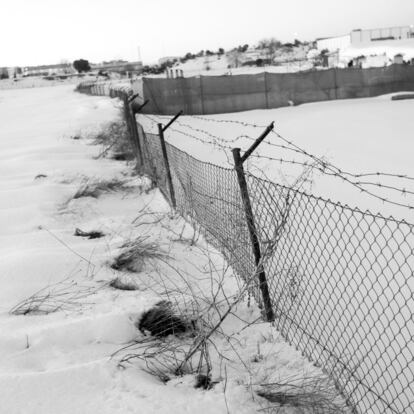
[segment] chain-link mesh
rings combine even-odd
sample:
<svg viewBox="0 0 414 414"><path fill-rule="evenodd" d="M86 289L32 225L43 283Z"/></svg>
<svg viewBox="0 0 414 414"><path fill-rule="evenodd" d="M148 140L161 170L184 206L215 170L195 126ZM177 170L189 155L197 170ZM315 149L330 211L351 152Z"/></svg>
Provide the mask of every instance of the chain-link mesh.
<svg viewBox="0 0 414 414"><path fill-rule="evenodd" d="M414 346L413 342L414 322L412 315L414 284L414 226L405 223L349 208L318 198L248 175L248 182L262 249L268 256L265 266L278 328L284 336L310 359L327 370L351 405L359 408L360 413L414 413ZM268 240L275 242L268 248Z"/></svg>
<svg viewBox="0 0 414 414"><path fill-rule="evenodd" d="M414 284L414 230L412 225L342 206L247 174L247 179L253 210L278 329L286 339L317 365L323 367L346 398L348 403L362 413L412 413L414 409L413 375L414 371L414 349L413 344L414 322L412 317ZM196 159L168 143L167 149L177 202L177 209L185 217L189 217L204 229L211 242L223 252L238 274L246 280L255 270L253 254L235 172ZM164 172L158 135L143 133L148 155L157 167L157 177ZM169 199L165 174L159 183ZM255 296L261 302L260 292L256 284Z"/></svg>
<svg viewBox="0 0 414 414"><path fill-rule="evenodd" d="M211 243L219 248L238 273L243 277L254 273L254 264L245 217L240 195L238 190L236 174L233 170L200 161L166 142L167 153L169 161L178 212L184 217L198 224ZM138 123L138 133L143 155L142 172L148 175L157 185L171 204L171 200L159 135L145 133L142 126ZM234 237L235 229L237 229L238 236Z"/></svg>
<svg viewBox="0 0 414 414"><path fill-rule="evenodd" d="M255 267L242 203L237 184L237 179L235 171L200 161L186 153L167 143L167 150L177 202L177 210L185 217L189 218L203 229L209 241L222 252L237 272L244 278L254 273Z"/></svg>
<svg viewBox="0 0 414 414"><path fill-rule="evenodd" d="M328 373L355 412L364 413L414 413L414 226L408 223L354 209L246 174L246 178L274 311L276 316L276 325L284 337L312 361ZM254 260L239 188L235 171L200 161L167 142L167 149L178 212L201 226L209 241L222 252L239 275L246 280L255 272ZM156 182L167 199L171 202L159 135L146 134L138 123L138 134L143 160L139 168ZM256 285L253 293L260 302L260 291Z"/></svg>

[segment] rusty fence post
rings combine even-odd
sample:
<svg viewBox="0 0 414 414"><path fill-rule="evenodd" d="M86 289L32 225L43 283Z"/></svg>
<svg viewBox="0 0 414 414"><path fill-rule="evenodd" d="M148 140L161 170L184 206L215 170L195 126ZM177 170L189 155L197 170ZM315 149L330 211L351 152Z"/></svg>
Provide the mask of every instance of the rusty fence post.
<svg viewBox="0 0 414 414"><path fill-rule="evenodd" d="M132 134L131 136L135 145L136 150L137 154L137 160L139 163L138 169L142 169L144 161L143 160L143 154L140 142L137 124L135 115L143 109L145 105L150 101L147 100L141 105L138 108L134 107L133 102L136 97L135 95L128 99L128 112L131 124L131 130Z"/></svg>
<svg viewBox="0 0 414 414"><path fill-rule="evenodd" d="M259 285L262 296L267 321L272 321L275 319L266 276L262 261L262 256L251 203L243 164L252 153L269 133L273 128L273 121L242 157L240 148L235 148L232 150L239 187L244 209L254 257L259 280Z"/></svg>

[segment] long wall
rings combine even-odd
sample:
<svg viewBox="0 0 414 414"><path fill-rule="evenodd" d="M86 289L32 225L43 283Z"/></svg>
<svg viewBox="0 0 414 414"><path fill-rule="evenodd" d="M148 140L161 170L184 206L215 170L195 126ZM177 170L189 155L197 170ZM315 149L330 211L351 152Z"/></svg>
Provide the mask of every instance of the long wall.
<svg viewBox="0 0 414 414"><path fill-rule="evenodd" d="M359 69L353 68L323 70L281 74L271 73L265 73L250 75L218 76L205 76L173 79L143 78L143 90L144 98L151 100L145 108L146 113L166 114L171 115L183 110L185 114L211 114L243 111L257 109L275 108L305 103L337 99L364 98L401 91L414 91L414 65L394 65L382 68Z"/></svg>

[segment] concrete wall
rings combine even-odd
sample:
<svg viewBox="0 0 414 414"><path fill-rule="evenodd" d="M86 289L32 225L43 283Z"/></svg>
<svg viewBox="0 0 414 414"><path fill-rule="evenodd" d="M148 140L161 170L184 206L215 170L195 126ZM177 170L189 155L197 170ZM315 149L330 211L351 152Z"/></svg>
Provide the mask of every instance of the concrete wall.
<svg viewBox="0 0 414 414"><path fill-rule="evenodd" d="M256 109L275 108L305 103L330 100L368 97L401 91L414 91L414 65L393 65L382 68L358 69L353 68L324 70L290 73L264 73L251 75L215 76L172 79L144 78L143 85L144 98L150 100L149 104L144 108L146 113L166 114L171 115L183 110L185 114L211 114L243 111Z"/></svg>
<svg viewBox="0 0 414 414"><path fill-rule="evenodd" d="M351 38L350 33L346 35L329 38L317 40L316 45L317 43L317 49L321 51L322 50L327 49L332 52L337 50L340 49L344 49L351 45Z"/></svg>

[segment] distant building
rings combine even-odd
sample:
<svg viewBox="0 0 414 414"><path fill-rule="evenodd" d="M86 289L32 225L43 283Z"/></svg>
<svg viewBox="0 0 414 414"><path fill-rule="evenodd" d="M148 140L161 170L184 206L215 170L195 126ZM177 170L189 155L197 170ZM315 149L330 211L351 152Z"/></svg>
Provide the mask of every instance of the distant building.
<svg viewBox="0 0 414 414"><path fill-rule="evenodd" d="M397 64L403 64L404 62L403 55L401 54L396 54L394 57L394 62L392 63Z"/></svg>
<svg viewBox="0 0 414 414"><path fill-rule="evenodd" d="M338 36L334 37L317 39L316 42L316 48L320 51L327 49L330 52L334 52L347 48L351 43L351 37L348 33L347 35Z"/></svg>
<svg viewBox="0 0 414 414"><path fill-rule="evenodd" d="M158 60L158 64L161 65L168 62L173 62L175 60L179 61L180 57L174 56L166 56L168 57L163 57Z"/></svg>
<svg viewBox="0 0 414 414"><path fill-rule="evenodd" d="M40 76L61 75L72 74L76 72L70 63L62 63L60 64L49 65L29 66L23 68L23 76Z"/></svg>
<svg viewBox="0 0 414 414"><path fill-rule="evenodd" d="M359 43L374 42L388 40L400 40L414 38L414 28L411 26L400 26L394 27L372 29L362 30L361 29L353 30L350 35L352 45L355 45Z"/></svg>
<svg viewBox="0 0 414 414"><path fill-rule="evenodd" d="M100 70L106 72L141 72L143 67L142 61L131 62L123 61L112 61L108 62L104 62L99 64L91 64L91 70Z"/></svg>

